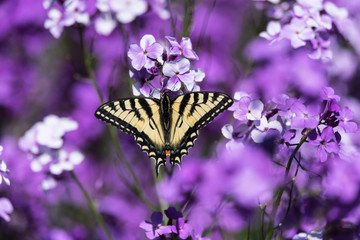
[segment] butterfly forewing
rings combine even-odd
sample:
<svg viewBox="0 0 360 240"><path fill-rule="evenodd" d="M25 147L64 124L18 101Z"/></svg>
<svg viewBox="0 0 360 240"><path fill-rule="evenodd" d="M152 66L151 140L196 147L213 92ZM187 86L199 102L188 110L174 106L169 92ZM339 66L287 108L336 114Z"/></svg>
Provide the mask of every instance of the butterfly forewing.
<svg viewBox="0 0 360 240"><path fill-rule="evenodd" d="M233 101L228 95L216 92L194 92L179 96L172 100L172 124L170 130L170 145L175 150L175 154L170 160L172 164L180 164L182 157L188 153L188 149L194 145L194 141L198 138L198 130L214 119L219 114L232 105Z"/></svg>
<svg viewBox="0 0 360 240"><path fill-rule="evenodd" d="M111 124L123 131L134 136L136 141L140 146L142 150L148 154L149 158L155 159L157 168L164 163L163 158L159 157L158 153L162 151L165 144L165 135L161 124L157 124L160 122L160 103L158 99L144 98L131 98L127 99L118 100L105 103L98 108L95 113L95 116L101 120Z"/></svg>

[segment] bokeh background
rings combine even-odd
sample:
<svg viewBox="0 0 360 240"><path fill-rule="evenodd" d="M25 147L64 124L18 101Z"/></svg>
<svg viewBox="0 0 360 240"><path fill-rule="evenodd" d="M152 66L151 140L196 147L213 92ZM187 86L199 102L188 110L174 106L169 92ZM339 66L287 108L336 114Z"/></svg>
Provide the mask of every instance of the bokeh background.
<svg viewBox="0 0 360 240"><path fill-rule="evenodd" d="M64 133L64 150L81 152L84 161L74 167L74 172L89 194L96 208L104 219L114 239L146 239L145 231L139 227L140 221L149 220L153 211L162 211L171 205L181 211L198 235L212 239L264 239L270 226L278 224L286 209L289 198L293 201L289 217L271 238L291 239L300 232L308 233L314 230L322 232L326 239L359 239L360 195L359 134L342 134L342 161L329 160L324 163L308 159L307 166L299 171L293 194L283 195L284 210L272 217L271 199L283 185L284 170L275 166L273 156L260 144L251 144L250 150L227 152L221 129L227 123L236 124L232 112L227 111L202 130L194 147L184 159L180 172L177 168L172 178L165 176L155 178L152 163L136 144L133 137L119 131L109 130L105 124L94 117L94 112L101 103L98 92L106 101L133 96L132 85L135 81L129 77L131 62L127 55L129 44L138 43L144 34L151 34L163 45L168 44L164 36L174 36L180 41L182 36L189 36L200 60L194 62L194 68L199 68L207 75L200 84L201 90L221 91L233 97L237 90L253 94L265 103L283 94L316 102L320 99L319 91L330 85L341 98L339 105L349 107L354 113L354 121L360 120L359 111L360 1L316 1L334 3L348 12L346 28L335 27L326 31L333 57L327 60L310 58L308 45L295 49L287 38L273 43L259 36L266 28L269 21L276 19L277 11L289 12L296 1L202 0L171 1L149 0L147 10L128 23L117 22L113 30L105 34L94 25L103 12L97 6L101 1L84 1L89 18L86 25L76 22L64 27L58 37L43 26L51 8L63 9L64 1L2 0L0 6L0 143L4 147L1 156L11 174L2 173L10 179L10 187L3 182L0 187L0 197L9 199L13 207L9 221L0 218L0 239L43 240L86 240L108 239L92 213L80 188L67 170L56 176L47 170L33 172L30 154L19 147L19 139L36 123L51 115L69 118L77 123L78 129ZM127 160L139 181L136 185L145 197L139 197L139 190L131 189L125 179L131 183L135 181L119 157ZM44 188L44 182L49 176L56 181L56 186ZM304 147L303 158L312 159L313 152ZM267 203L271 207L265 215L259 205ZM254 191L266 192L265 202ZM298 4L307 4L300 0ZM6 212L6 206L1 211Z"/></svg>

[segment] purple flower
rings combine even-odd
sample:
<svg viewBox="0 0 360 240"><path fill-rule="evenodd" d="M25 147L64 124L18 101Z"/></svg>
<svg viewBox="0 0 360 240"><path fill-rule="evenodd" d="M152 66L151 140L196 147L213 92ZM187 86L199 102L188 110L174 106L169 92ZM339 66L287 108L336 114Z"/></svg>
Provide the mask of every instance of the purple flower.
<svg viewBox="0 0 360 240"><path fill-rule="evenodd" d="M296 130L292 129L288 129L290 130L286 131L282 137L282 138L279 139L279 152L286 155L288 151L289 147L288 145L290 144L290 140L294 138L296 134Z"/></svg>
<svg viewBox="0 0 360 240"><path fill-rule="evenodd" d="M148 239L155 239L155 238L165 234L171 233L172 231L172 226L162 226L161 224L163 220L163 216L161 212L154 212L151 216L151 222L143 221L140 223L139 227L145 230L147 232L145 233Z"/></svg>
<svg viewBox="0 0 360 240"><path fill-rule="evenodd" d="M171 228L172 232L178 234L181 239L187 239L190 234L191 236L192 230L192 228L190 224L186 223L185 222L183 218L178 218L176 224L176 226L172 225Z"/></svg>
<svg viewBox="0 0 360 240"><path fill-rule="evenodd" d="M151 68L154 64L154 60L155 60L161 56L163 52L163 47L158 43L156 41L153 35L147 34L148 35L144 35L140 41L140 46L136 44L131 44L128 52L128 56L132 61L132 65L136 70L140 70L141 68L145 66L145 68Z"/></svg>
<svg viewBox="0 0 360 240"><path fill-rule="evenodd" d="M324 62L328 62L333 59L333 54L331 50L329 49L330 47L330 40L323 40L323 39L319 37L311 40L310 40L313 46L313 52L309 53L308 56L313 59L320 59Z"/></svg>
<svg viewBox="0 0 360 240"><path fill-rule="evenodd" d="M313 145L318 146L317 154L321 162L325 162L327 159L327 153L325 152L332 153L339 153L339 147L337 143L333 141L334 133L334 132L332 127L326 127L319 136L318 134L316 138L317 139L312 140L310 137L309 143Z"/></svg>
<svg viewBox="0 0 360 240"><path fill-rule="evenodd" d="M306 106L302 104L298 104L295 106L293 106L293 112L297 115L291 119L291 126L294 128L307 128L312 129L318 126L318 110L317 106Z"/></svg>
<svg viewBox="0 0 360 240"><path fill-rule="evenodd" d="M320 95L323 100L332 100L332 99L336 101L337 102L341 100L340 96L336 95L334 89L330 87L323 87L321 90Z"/></svg>
<svg viewBox="0 0 360 240"><path fill-rule="evenodd" d="M166 88L174 92L180 90L182 81L185 85L187 89L192 89L195 80L193 74L189 73L190 67L190 61L184 58L176 62L166 62L163 67L163 74L168 77L169 77Z"/></svg>
<svg viewBox="0 0 360 240"><path fill-rule="evenodd" d="M192 44L190 38L186 37L183 37L181 43L179 44L174 37L166 36L165 38L169 41L171 45L170 52L171 55L181 55L181 54L185 57L189 59L194 59L198 60L199 59L197 55L193 50L192 48Z"/></svg>
<svg viewBox="0 0 360 240"><path fill-rule="evenodd" d="M304 20L296 18L293 18L290 23L290 24L285 25L281 33L281 38L286 38L290 40L293 48L298 48L306 45L306 40L310 40L314 38L315 34L313 30L307 26L306 22Z"/></svg>
<svg viewBox="0 0 360 240"><path fill-rule="evenodd" d="M9 200L10 199L4 198L0 198L0 217L4 219L4 220L8 222L10 221L10 217L9 214L13 212L13 206Z"/></svg>
<svg viewBox="0 0 360 240"><path fill-rule="evenodd" d="M251 98L250 97L245 95L246 96L236 96L239 100L235 102L233 106L228 110L230 110L234 111L234 118L235 118L241 121L252 120L260 120L264 106L264 104L259 100L251 100Z"/></svg>
<svg viewBox="0 0 360 240"><path fill-rule="evenodd" d="M336 118L340 119L339 126L343 128L346 133L355 133L357 130L357 125L356 123L351 121L353 119L354 115L354 113L346 106L340 111L340 115Z"/></svg>
<svg viewBox="0 0 360 240"><path fill-rule="evenodd" d="M151 77L151 75L146 69L142 69L139 71L133 70L135 69L130 69L129 73L130 77L131 78L136 80L136 82L132 85L133 93L136 96L142 95L146 97L149 97L152 89L149 83L148 82Z"/></svg>

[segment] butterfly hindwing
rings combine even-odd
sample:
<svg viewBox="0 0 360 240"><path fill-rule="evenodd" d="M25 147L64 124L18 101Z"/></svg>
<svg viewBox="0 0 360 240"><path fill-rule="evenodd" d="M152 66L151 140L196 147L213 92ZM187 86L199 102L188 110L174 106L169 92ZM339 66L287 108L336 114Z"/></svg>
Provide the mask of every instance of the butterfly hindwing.
<svg viewBox="0 0 360 240"><path fill-rule="evenodd" d="M172 110L172 125L170 129L170 144L175 150L173 156L170 160L172 164L179 164L181 161L183 156L188 153L188 149L192 147L198 136L198 130L200 129L210 122L219 114L232 105L233 101L228 95L216 92L194 92L178 96L172 100L171 106Z"/></svg>
<svg viewBox="0 0 360 240"><path fill-rule="evenodd" d="M148 154L149 158L155 159L157 171L159 167L165 163L163 156L158 152L161 152L165 143L165 135L162 126L158 124L161 118L160 113L160 100L149 98L129 98L108 102L103 104L95 111L95 116L101 120L111 124L123 131L134 136L136 141L144 152Z"/></svg>

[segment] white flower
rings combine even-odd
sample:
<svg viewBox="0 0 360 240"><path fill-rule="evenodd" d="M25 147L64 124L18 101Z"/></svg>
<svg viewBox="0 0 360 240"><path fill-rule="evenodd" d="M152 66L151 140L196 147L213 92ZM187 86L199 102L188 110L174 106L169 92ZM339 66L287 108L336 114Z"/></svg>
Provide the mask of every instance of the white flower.
<svg viewBox="0 0 360 240"><path fill-rule="evenodd" d="M4 198L0 198L0 217L4 219L7 223L8 222L10 221L10 217L9 214L13 212L13 206L9 200L10 199Z"/></svg>
<svg viewBox="0 0 360 240"><path fill-rule="evenodd" d="M323 8L323 0L297 0L298 3L308 8L312 8L318 10L322 10Z"/></svg>
<svg viewBox="0 0 360 240"><path fill-rule="evenodd" d="M267 118L264 116L263 116L260 121L260 123L251 133L251 138L252 138L254 142L259 143L263 142L267 134L270 129L274 129L279 131L281 134L282 128L282 127L279 121L276 121L276 120L268 122Z"/></svg>
<svg viewBox="0 0 360 240"><path fill-rule="evenodd" d="M36 129L36 142L41 145L56 149L63 147L63 137L66 132L74 130L78 128L78 124L74 121L67 118L60 118L54 115L50 115L45 117L44 121L39 123L40 124L35 125Z"/></svg>
<svg viewBox="0 0 360 240"><path fill-rule="evenodd" d="M74 24L75 23L80 23L86 25L90 24L90 19L89 14L85 11L86 9L86 5L84 1L78 0L68 0L64 2L65 10L65 14L64 25L66 26L70 26Z"/></svg>
<svg viewBox="0 0 360 240"><path fill-rule="evenodd" d="M44 25L45 29L49 29L50 33L56 38L59 38L63 30L64 24L63 20L63 16L62 12L57 9L53 8L48 12L48 19L45 20Z"/></svg>
<svg viewBox="0 0 360 240"><path fill-rule="evenodd" d="M232 151L238 149L242 149L244 148L244 144L242 142L238 141L235 139L233 137L234 130L232 125L228 124L227 124L223 126L221 130L224 137L230 140L226 144L226 148L228 151Z"/></svg>
<svg viewBox="0 0 360 240"><path fill-rule="evenodd" d="M49 169L52 174L57 175L61 174L64 171L71 171L74 169L74 165L78 165L82 162L84 158L83 154L77 151L74 151L69 154L64 150L60 150L59 152L59 156L56 162L51 164Z"/></svg>
<svg viewBox="0 0 360 240"><path fill-rule="evenodd" d="M105 13L103 14L95 20L95 28L96 32L102 35L107 36L114 30L117 24L117 23L112 17L110 13Z"/></svg>
<svg viewBox="0 0 360 240"><path fill-rule="evenodd" d="M111 10L110 1L112 0L97 0L96 5L97 9L102 12L110 12Z"/></svg>
<svg viewBox="0 0 360 240"><path fill-rule="evenodd" d="M43 5L44 9L48 9L54 4L55 0L43 0Z"/></svg>
<svg viewBox="0 0 360 240"><path fill-rule="evenodd" d="M43 191L47 191L52 189L56 187L57 183L55 179L52 177L49 176L41 182L41 188Z"/></svg>
<svg viewBox="0 0 360 240"><path fill-rule="evenodd" d="M326 2L324 5L324 8L327 13L334 18L340 20L340 19L344 19L348 17L348 13L347 9L343 8L341 8L337 7L334 3L330 2Z"/></svg>
<svg viewBox="0 0 360 240"><path fill-rule="evenodd" d="M8 175L10 171L7 168L7 167L6 163L2 160L0 160L0 183L1 185L3 179L4 181L7 185L10 185L10 180L5 176Z"/></svg>
<svg viewBox="0 0 360 240"><path fill-rule="evenodd" d="M277 21L270 21L267 26L266 32L261 32L259 35L259 36L271 41L271 43L272 43L278 39L280 35L281 29L281 24Z"/></svg>
<svg viewBox="0 0 360 240"><path fill-rule="evenodd" d="M168 1L164 0L151 0L150 2L151 8L160 18L165 20L170 18L170 12L165 8L167 3L166 2Z"/></svg>
<svg viewBox="0 0 360 240"><path fill-rule="evenodd" d="M49 163L53 160L53 158L50 154L46 153L43 153L37 157L33 159L30 165L31 168L33 172L40 172L43 168L43 166L47 165Z"/></svg>
<svg viewBox="0 0 360 240"><path fill-rule="evenodd" d="M133 21L137 16L141 15L146 12L148 7L146 1L142 0L112 0L110 3L111 8L115 13L116 11L116 17L120 23L129 23Z"/></svg>

